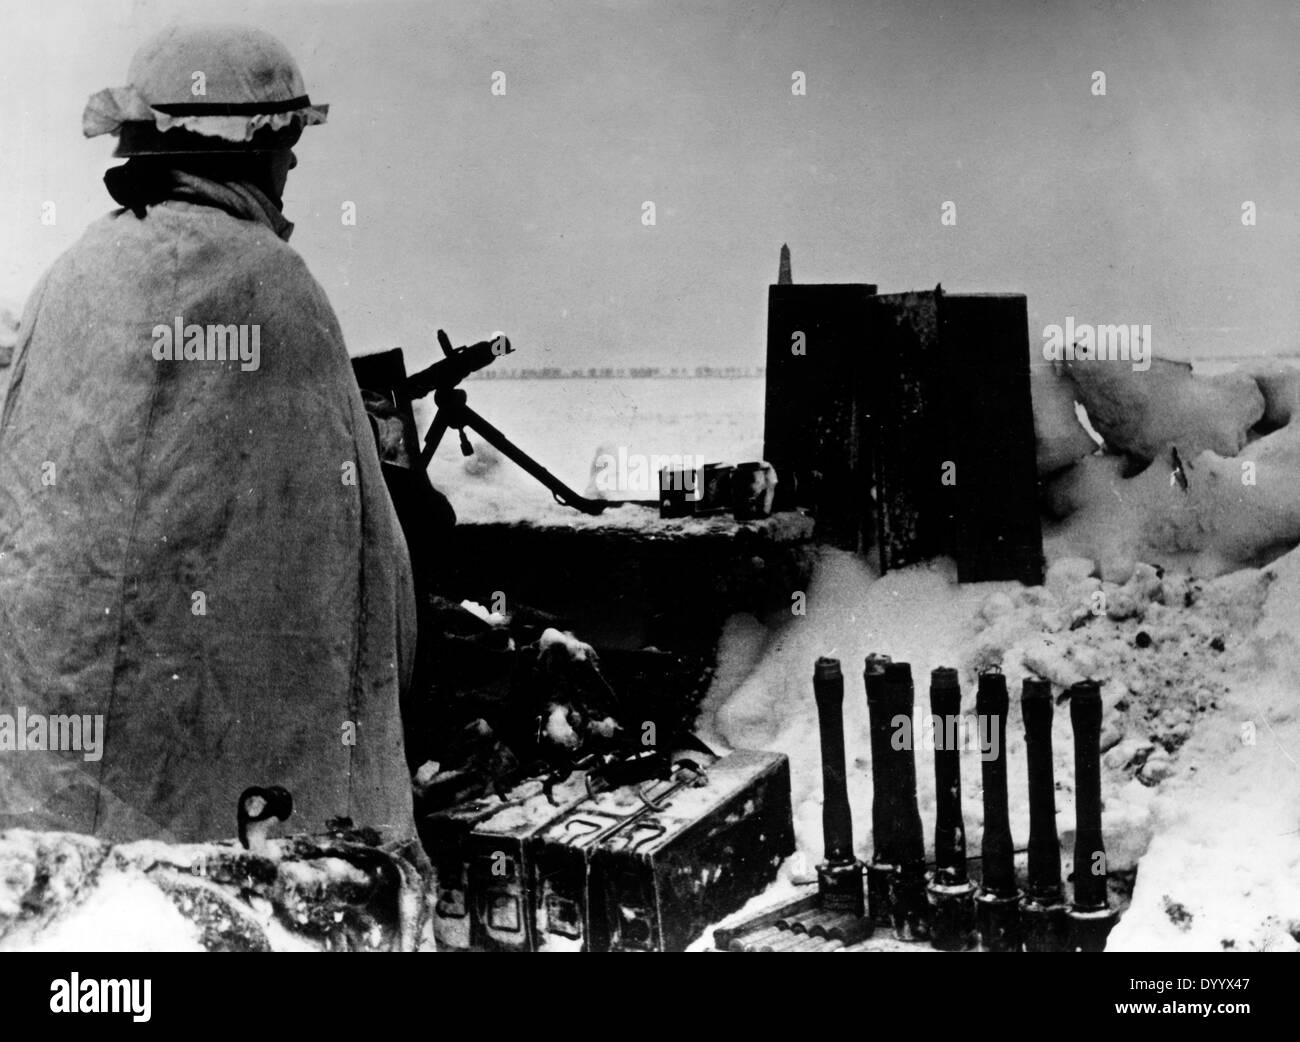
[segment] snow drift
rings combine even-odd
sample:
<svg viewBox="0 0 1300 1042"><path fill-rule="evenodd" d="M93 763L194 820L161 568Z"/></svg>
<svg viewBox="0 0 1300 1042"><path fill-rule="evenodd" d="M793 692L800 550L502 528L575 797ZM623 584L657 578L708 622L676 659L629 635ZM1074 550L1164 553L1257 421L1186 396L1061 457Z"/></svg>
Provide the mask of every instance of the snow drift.
<svg viewBox="0 0 1300 1042"><path fill-rule="evenodd" d="M1300 543L1300 427L1293 421L1300 398L1300 370L1276 363L1209 377L1196 376L1190 366L1157 360L1146 373L1098 362L1068 363L1052 392L1059 399L1066 383L1104 440L1104 449L1059 468L1045 480L1045 508L1055 522L1046 529L1047 557L1082 556L1098 561L1104 579L1124 582L1138 561L1184 570L1196 576L1213 577L1243 567L1261 567Z"/></svg>

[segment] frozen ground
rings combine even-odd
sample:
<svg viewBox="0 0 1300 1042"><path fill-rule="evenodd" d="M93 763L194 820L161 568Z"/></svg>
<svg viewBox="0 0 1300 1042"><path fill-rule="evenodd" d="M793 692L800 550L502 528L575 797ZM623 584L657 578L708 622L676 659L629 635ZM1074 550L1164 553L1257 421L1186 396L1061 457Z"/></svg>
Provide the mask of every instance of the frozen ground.
<svg viewBox="0 0 1300 1042"><path fill-rule="evenodd" d="M827 551L810 584L807 615L771 629L748 617L732 618L722 640L718 675L702 711L701 732L717 744L780 750L791 757L799 850L761 905L809 878L820 852L820 768L810 670L817 655L835 655L845 663L851 799L859 854L869 855L870 771L861 667L865 654L876 651L911 663L921 704L927 699L929 670L942 664L960 669L966 713L972 712L976 672L991 663L1003 666L1013 695L1008 739L1012 829L1020 848L1027 837L1024 747L1018 702L1021 678L1034 674L1064 685L1088 675L1104 683L1104 824L1110 867L1120 873L1139 867L1131 906L1111 939L1114 950L1297 950L1300 922L1300 553L1273 564L1199 580L1146 566L1118 570L1123 583L1102 582L1096 560L1059 559L1044 587L1024 588L1015 583L959 586L945 560L880 577L855 556ZM708 459L756 458L761 449L763 382L758 380L508 381L468 383L471 403L579 491L584 490L596 452L701 453ZM572 516L508 462L463 461L453 441L445 442L431 472L466 521ZM1073 840L1073 766L1068 710L1062 705L1054 717L1059 826L1068 874ZM979 851L982 815L978 753L963 753L963 799L971 853ZM933 827L932 756L919 752L918 773L923 820ZM1084 539L1057 527L1046 542L1049 561L1072 552ZM1225 372L1231 364L1198 365L1197 372Z"/></svg>

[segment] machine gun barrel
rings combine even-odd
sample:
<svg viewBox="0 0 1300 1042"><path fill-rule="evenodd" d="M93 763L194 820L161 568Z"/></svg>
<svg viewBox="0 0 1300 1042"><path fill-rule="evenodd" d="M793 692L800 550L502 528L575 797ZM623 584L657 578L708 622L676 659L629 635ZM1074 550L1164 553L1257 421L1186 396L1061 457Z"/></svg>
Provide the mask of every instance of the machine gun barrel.
<svg viewBox="0 0 1300 1042"><path fill-rule="evenodd" d="M444 332L439 330L439 342L446 356L425 369L407 378L404 387L407 397L411 399L421 398L437 391L455 387L473 373L485 368L498 358L514 351L508 339L504 336L458 348L452 348Z"/></svg>

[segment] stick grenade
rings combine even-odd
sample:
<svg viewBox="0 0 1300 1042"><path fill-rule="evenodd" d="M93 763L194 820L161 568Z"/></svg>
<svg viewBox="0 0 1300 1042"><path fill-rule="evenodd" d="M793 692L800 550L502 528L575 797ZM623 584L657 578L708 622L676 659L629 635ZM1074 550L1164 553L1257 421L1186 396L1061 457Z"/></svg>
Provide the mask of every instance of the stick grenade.
<svg viewBox="0 0 1300 1042"><path fill-rule="evenodd" d="M892 858L897 867L892 881L891 904L895 932L901 940L927 940L929 936L923 829L918 807L913 732L914 688L909 664L892 662L885 666L884 687L889 730L887 737L886 762L891 770L895 796L893 824L896 847Z"/></svg>
<svg viewBox="0 0 1300 1042"><path fill-rule="evenodd" d="M1070 950L1102 951L1117 916L1108 906L1106 861L1102 831L1100 759L1101 699L1099 684L1085 679L1070 688L1070 713L1074 736L1075 766L1076 830L1073 879L1074 899L1068 914L1071 926Z"/></svg>
<svg viewBox="0 0 1300 1042"><path fill-rule="evenodd" d="M1020 951L1019 901L1022 895L1016 884L1013 842L1009 822L1006 741L1009 700L1005 676L995 667L980 674L977 688L976 711L980 741L984 822L981 852L982 884L976 901L978 926L983 949L990 951Z"/></svg>
<svg viewBox="0 0 1300 1042"><path fill-rule="evenodd" d="M819 718L823 785L823 824L825 860L817 869L821 908L825 911L842 912L861 918L865 914L863 865L854 858L851 816L847 790L843 720L844 683L839 660L822 656L815 664L813 683Z"/></svg>
<svg viewBox="0 0 1300 1042"><path fill-rule="evenodd" d="M885 670L890 661L889 656L866 656L864 678L870 722L871 760L873 786L872 803L873 856L867 870L867 889L870 914L875 925L881 927L893 927L892 884L897 868L894 858L894 805L893 781L888 762L890 725L888 710L885 703Z"/></svg>
<svg viewBox="0 0 1300 1042"><path fill-rule="evenodd" d="M931 945L938 950L961 951L975 946L975 887L968 881L965 833L961 809L960 761L957 737L961 697L957 670L940 666L931 672L930 698L935 734L934 762L936 791L935 844L935 872L927 891L931 914Z"/></svg>
<svg viewBox="0 0 1300 1042"><path fill-rule="evenodd" d="M1027 749L1030 828L1028 851L1028 887L1020 907L1021 923L1025 952L1065 951L1068 940L1067 908L1061 883L1061 857L1056 822L1054 767L1052 741L1053 702L1050 682L1037 678L1026 678L1023 684L1021 703Z"/></svg>

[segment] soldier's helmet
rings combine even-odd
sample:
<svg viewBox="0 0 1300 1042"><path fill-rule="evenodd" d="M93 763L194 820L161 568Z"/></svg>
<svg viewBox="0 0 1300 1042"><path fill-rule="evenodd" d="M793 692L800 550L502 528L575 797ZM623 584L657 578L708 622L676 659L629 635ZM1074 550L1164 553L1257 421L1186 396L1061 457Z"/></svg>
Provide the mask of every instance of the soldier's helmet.
<svg viewBox="0 0 1300 1042"><path fill-rule="evenodd" d="M83 132L87 138L107 133L118 135L117 156L182 154L211 151L262 151L293 146L303 127L325 122L329 106L311 102L295 59L278 39L261 29L239 25L191 25L166 28L142 44L130 63L127 86L103 89L90 98L83 114Z"/></svg>

